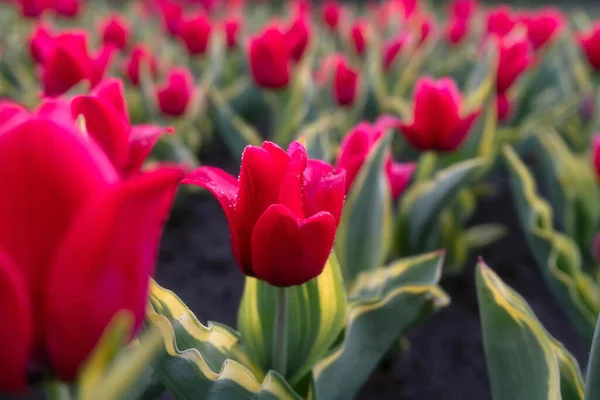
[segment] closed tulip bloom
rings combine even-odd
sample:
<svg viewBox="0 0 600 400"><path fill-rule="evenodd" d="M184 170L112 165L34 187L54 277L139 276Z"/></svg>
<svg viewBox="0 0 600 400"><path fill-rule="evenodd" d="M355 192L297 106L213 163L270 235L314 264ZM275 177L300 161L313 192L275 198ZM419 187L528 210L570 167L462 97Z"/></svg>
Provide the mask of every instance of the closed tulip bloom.
<svg viewBox="0 0 600 400"><path fill-rule="evenodd" d="M267 89L281 89L287 87L290 80L291 58L291 49L288 40L278 25L270 25L257 35L250 39L249 52L249 59L250 68L253 79L257 86Z"/></svg>
<svg viewBox="0 0 600 400"><path fill-rule="evenodd" d="M180 22L177 35L185 46L189 54L196 55L205 54L208 48L212 29L212 24L208 16L204 12L187 19L184 19Z"/></svg>
<svg viewBox="0 0 600 400"><path fill-rule="evenodd" d="M170 130L159 126L147 124L137 125L132 125L130 121L121 81L114 79L109 79L104 81L93 91L88 95L77 96L71 101L70 112L74 122L81 114L85 119L85 126L87 133L100 146L121 176L129 176L139 173L143 163L149 155L153 147L161 136Z"/></svg>
<svg viewBox="0 0 600 400"><path fill-rule="evenodd" d="M30 18L39 18L46 11L53 8L54 4L54 0L18 0L14 2L18 5L22 16Z"/></svg>
<svg viewBox="0 0 600 400"><path fill-rule="evenodd" d="M125 70L130 82L136 86L140 84L141 64L145 64L152 76L155 78L158 72L158 64L156 59L152 53L147 48L142 45L138 45L133 49L131 54L126 63Z"/></svg>
<svg viewBox="0 0 600 400"><path fill-rule="evenodd" d="M413 119L411 123L401 122L400 128L407 142L413 147L421 151L432 150L443 152L455 151L463 142L480 112L479 109L467 115L461 114L461 106L462 100L461 95L454 81L448 77L436 81L429 77L423 77L417 81L413 97Z"/></svg>
<svg viewBox="0 0 600 400"><path fill-rule="evenodd" d="M466 21L471 19L475 12L478 6L478 0L452 0L450 7L450 13L451 17L461 20Z"/></svg>
<svg viewBox="0 0 600 400"><path fill-rule="evenodd" d="M435 29L436 27L436 22L434 17L430 14L422 14L419 25L418 29L419 33L419 45L425 43Z"/></svg>
<svg viewBox="0 0 600 400"><path fill-rule="evenodd" d="M507 120L510 116L512 109L510 101L506 93L501 93L497 95L496 103L497 107L497 115L498 121L503 122Z"/></svg>
<svg viewBox="0 0 600 400"><path fill-rule="evenodd" d="M356 100L359 83L359 71L351 67L348 63L345 57L341 57L338 61L334 74L333 89L333 96L337 104L341 106L352 106Z"/></svg>
<svg viewBox="0 0 600 400"><path fill-rule="evenodd" d="M558 34L559 34L564 25L564 18L560 10L553 8L545 8L532 13L526 13L521 17L521 21L527 29L527 37L534 49L537 50L553 39Z"/></svg>
<svg viewBox="0 0 600 400"><path fill-rule="evenodd" d="M30 53L33 59L37 63L43 63L47 54L50 50L54 39L52 31L50 28L43 24L37 24L30 35L29 44Z"/></svg>
<svg viewBox="0 0 600 400"><path fill-rule="evenodd" d="M302 58L309 44L310 38L311 36L310 21L308 16L304 14L299 14L294 20L289 27L286 33L286 39L290 41L292 59L296 62L299 62Z"/></svg>
<svg viewBox="0 0 600 400"><path fill-rule="evenodd" d="M194 91L193 77L187 69L183 68L173 68L169 73L165 83L157 88L157 98L159 107L162 113L167 115L176 117L184 114L191 99Z"/></svg>
<svg viewBox="0 0 600 400"><path fill-rule="evenodd" d="M102 23L101 29L102 39L104 44L110 44L119 49L125 49L128 43L130 34L130 30L128 22L121 16L117 14L113 14Z"/></svg>
<svg viewBox="0 0 600 400"><path fill-rule="evenodd" d="M81 5L79 0L55 0L55 10L57 14L62 16L71 18L77 16L80 10Z"/></svg>
<svg viewBox="0 0 600 400"><path fill-rule="evenodd" d="M578 40L581 47L582 48L589 63L596 71L600 71L600 22L596 22L593 26L589 31L582 33L578 36Z"/></svg>
<svg viewBox="0 0 600 400"><path fill-rule="evenodd" d="M593 138L592 143L592 151L593 161L595 168L597 176L600 177L600 134L596 134Z"/></svg>
<svg viewBox="0 0 600 400"><path fill-rule="evenodd" d="M403 18L406 20L410 18L416 14L420 11L419 2L419 0L399 0L400 6L402 7L403 13Z"/></svg>
<svg viewBox="0 0 600 400"><path fill-rule="evenodd" d="M408 40L408 34L400 34L394 39L384 45L383 57L384 57L383 63L385 71L389 71L392 67L396 59L401 52Z"/></svg>
<svg viewBox="0 0 600 400"><path fill-rule="evenodd" d="M342 12L341 5L337 1L333 1L329 0L324 3L322 10L322 17L323 21L327 27L331 32L337 32Z"/></svg>
<svg viewBox="0 0 600 400"><path fill-rule="evenodd" d="M241 18L237 16L231 16L225 20L224 25L224 29L226 37L226 42L228 50L235 50L238 46L238 39L239 33L241 29L242 23Z"/></svg>
<svg viewBox="0 0 600 400"><path fill-rule="evenodd" d="M513 37L511 38L505 38L500 41L499 62L497 74L497 92L500 93L506 92L531 64L533 61L530 44L525 37Z"/></svg>
<svg viewBox="0 0 600 400"><path fill-rule="evenodd" d="M346 170L346 194L350 191L352 186L372 148L381 137L388 127L378 121L374 126L366 122L362 122L345 135L340 146L340 154L335 167ZM392 161L391 152L386 155L385 170L392 196L395 200L400 196L407 186L411 179L416 167L415 163L396 163Z"/></svg>
<svg viewBox="0 0 600 400"><path fill-rule="evenodd" d="M361 20L357 20L352 26L350 32L351 42L353 46L354 50L359 56L363 56L365 54L367 45L367 31L368 27L366 22Z"/></svg>
<svg viewBox="0 0 600 400"><path fill-rule="evenodd" d="M450 20L448 25L446 29L446 41L452 45L456 45L461 43L466 36L468 31L468 24L465 20L454 18Z"/></svg>
<svg viewBox="0 0 600 400"><path fill-rule="evenodd" d="M241 171L238 179L217 168L209 167L200 167L187 176L184 182L206 188L218 199L229 221L233 254L244 274L265 281L273 286L284 287L302 284L318 276L323 270L332 248L343 205L345 181L345 172L333 169L328 163L315 160L308 160L305 148L299 142L293 142L286 152L273 143L267 141L261 146L247 146L242 155Z"/></svg>
<svg viewBox="0 0 600 400"><path fill-rule="evenodd" d="M93 350L106 327L119 311L128 310L134 318L134 335L144 321L147 299L149 278L153 272L162 228L179 182L183 174L181 169L164 167L124 180L120 178L102 150L73 127L65 126L59 121L44 116L28 116L0 127L0 189L3 193L0 202L0 301L3 306L0 329L2 362L0 366L0 392L22 392L27 388L28 371L33 365L66 382L73 382L81 366Z"/></svg>
<svg viewBox="0 0 600 400"><path fill-rule="evenodd" d="M183 15L183 5L176 2L172 0L161 0L158 2L159 10L164 28L171 36L176 36L178 32L180 23L182 19Z"/></svg>
<svg viewBox="0 0 600 400"><path fill-rule="evenodd" d="M494 34L502 38L512 31L518 22L516 17L508 6L499 6L494 9L490 10L487 15L487 27L486 29L488 34Z"/></svg>
<svg viewBox="0 0 600 400"><path fill-rule="evenodd" d="M86 31L72 31L61 34L54 39L44 59L42 71L42 81L45 95L51 97L61 95L82 81L86 81L93 87L100 82L111 60L114 48L110 46L104 46L94 55L90 55L87 48L88 35Z"/></svg>

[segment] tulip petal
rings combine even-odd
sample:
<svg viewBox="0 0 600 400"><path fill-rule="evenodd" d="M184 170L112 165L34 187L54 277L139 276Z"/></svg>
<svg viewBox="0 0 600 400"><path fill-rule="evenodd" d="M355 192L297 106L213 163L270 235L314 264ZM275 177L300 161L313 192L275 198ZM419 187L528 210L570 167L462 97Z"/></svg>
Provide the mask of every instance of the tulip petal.
<svg viewBox="0 0 600 400"><path fill-rule="evenodd" d="M17 116L25 116L29 115L29 111L21 105L15 102L8 100L2 100L0 103L0 128L6 128L8 122Z"/></svg>
<svg viewBox="0 0 600 400"><path fill-rule="evenodd" d="M330 213L338 224L341 216L344 201L346 182L346 171L342 169L334 170L332 166L325 162L318 160L309 160L304 176L306 182L304 194L304 214L309 217L323 211Z"/></svg>
<svg viewBox="0 0 600 400"><path fill-rule="evenodd" d="M2 363L0 363L0 392L20 392L25 390L27 386L27 369L33 346L33 315L25 283L17 267L6 252L0 250L0 304L2 304L2 321L0 325L0 354L2 354Z"/></svg>
<svg viewBox="0 0 600 400"><path fill-rule="evenodd" d="M103 81L95 88L94 92L97 97L110 104L125 118L129 124L129 116L126 103L124 97L124 91L122 81L118 79L111 78Z"/></svg>
<svg viewBox="0 0 600 400"><path fill-rule="evenodd" d="M147 159L155 145L162 135L166 133L172 132L172 129L153 125L137 125L132 127L129 145L129 154L127 162L121 170L122 175L127 175L138 172L141 168L145 160Z"/></svg>
<svg viewBox="0 0 600 400"><path fill-rule="evenodd" d="M283 175L279 195L279 202L296 214L300 218L304 218L303 203L304 179L304 173L306 168L308 157L305 148L298 142L294 142L289 146L288 153L290 155L288 164Z"/></svg>
<svg viewBox="0 0 600 400"><path fill-rule="evenodd" d="M44 63L43 76L42 78L45 96L55 97L63 94L81 81L88 78L90 72L87 60L76 53L65 48L59 47L55 47L48 55Z"/></svg>
<svg viewBox="0 0 600 400"><path fill-rule="evenodd" d="M408 185L416 168L416 163L396 163L391 161L387 163L386 170L387 176L389 181L392 194L392 196L396 201L404 191Z"/></svg>
<svg viewBox="0 0 600 400"><path fill-rule="evenodd" d="M149 173L138 175L120 184L115 185L96 201L83 210L61 242L52 261L46 287L44 307L44 339L50 363L60 379L70 381L76 377L79 366L91 352L107 325L118 311L125 309L131 311L135 318L135 328L139 327L144 318L149 279L154 269L162 228L165 222L178 184L183 177L183 171L178 168L161 168Z"/></svg>
<svg viewBox="0 0 600 400"><path fill-rule="evenodd" d="M48 261L77 212L92 198L105 189L109 183L117 181L118 175L102 151L76 131L42 118L33 118L0 135L0 192L0 248L4 249L20 268L33 296L33 303L36 308L40 299L34 297L41 291L49 265Z"/></svg>
<svg viewBox="0 0 600 400"><path fill-rule="evenodd" d="M333 245L336 228L336 223L334 217L324 211L304 220L299 220L293 212L281 204L274 204L267 209L257 222L252 235L252 267L257 278L265 281L274 286L284 287L302 284L316 277L322 272Z"/></svg>
<svg viewBox="0 0 600 400"><path fill-rule="evenodd" d="M452 134L445 137L440 138L438 145L438 150L443 151L450 151L454 150L460 146L467 136L473 124L479 115L481 111L475 111L464 118L460 119Z"/></svg>

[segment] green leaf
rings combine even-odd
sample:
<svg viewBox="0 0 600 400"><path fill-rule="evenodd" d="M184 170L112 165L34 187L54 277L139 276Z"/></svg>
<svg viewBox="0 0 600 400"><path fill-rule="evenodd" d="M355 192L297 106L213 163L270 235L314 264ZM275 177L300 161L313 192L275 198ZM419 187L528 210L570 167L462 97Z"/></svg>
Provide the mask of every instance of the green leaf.
<svg viewBox="0 0 600 400"><path fill-rule="evenodd" d="M500 278L480 260L476 273L476 281L487 368L494 400L583 400L583 380L576 361L568 351L546 331L524 299L500 280Z"/></svg>
<svg viewBox="0 0 600 400"><path fill-rule="evenodd" d="M280 375L272 371L265 376L259 368L251 362L248 355L240 344L239 335L230 328L218 323L210 323L205 327L175 294L152 282L151 286L150 301L147 314L148 325L157 328L162 332L164 339L162 351L154 365L155 371L169 392L178 400L195 400L200 399L211 400L234 399L284 399L297 400L301 399Z"/></svg>
<svg viewBox="0 0 600 400"><path fill-rule="evenodd" d="M483 224L481 225L474 226L466 230L463 234L463 239L469 248L482 248L506 236L507 231L504 225L498 224Z"/></svg>
<svg viewBox="0 0 600 400"><path fill-rule="evenodd" d="M346 296L340 268L334 253L332 252L323 272L316 278L302 285L288 288L289 294L288 312L289 317L288 358L287 375L292 385L296 385L326 353L343 329L346 312ZM271 365L276 296L276 288L262 281L247 277L238 315L238 326L245 346L253 360L265 371L269 369Z"/></svg>
<svg viewBox="0 0 600 400"><path fill-rule="evenodd" d="M335 245L336 253L341 265L345 283L348 287L362 271L367 271L382 265L386 258L390 239L390 222L392 218L391 196L388 182L384 169L384 163L390 151L391 135L387 133L381 137L371 150L352 185L348 194L337 233Z"/></svg>
<svg viewBox="0 0 600 400"><path fill-rule="evenodd" d="M226 145L234 156L241 155L244 149L248 145L254 145L258 146L263 142L257 131L249 125L238 115L231 109L221 94L217 89L213 89L208 92L209 97L213 103L212 112L212 117L215 122L216 127Z"/></svg>
<svg viewBox="0 0 600 400"><path fill-rule="evenodd" d="M408 329L422 321L449 303L449 298L438 285L443 261L443 253L438 252L430 254L398 261L388 266L364 272L360 275L350 294L350 300L347 317L347 325L342 342L329 353L313 370L313 376L315 380L317 399L340 400L353 398L394 342Z"/></svg>
<svg viewBox="0 0 600 400"><path fill-rule="evenodd" d="M597 316L600 310L600 289L593 279L582 270L581 254L577 246L571 238L555 230L553 226L553 216L552 209L546 200L540 197L536 191L535 181L526 167L511 147L505 147L504 152L504 157L509 171L512 193L521 225L531 250L546 282L573 323L579 334L586 343L591 343Z"/></svg>
<svg viewBox="0 0 600 400"><path fill-rule="evenodd" d="M585 400L594 400L600 398L600 319L599 317L596 327L591 347L590 356L587 369L585 392Z"/></svg>
<svg viewBox="0 0 600 400"><path fill-rule="evenodd" d="M410 186L401 199L400 206L398 236L397 241L400 245L401 253L407 255L416 254L421 252L435 250L429 246L437 247L437 243L430 245L431 238L437 227L436 221L440 218L442 211L452 206L457 200L461 190L474 184L487 169L488 164L485 158L479 158L460 162L437 173L434 179L428 181L418 182Z"/></svg>

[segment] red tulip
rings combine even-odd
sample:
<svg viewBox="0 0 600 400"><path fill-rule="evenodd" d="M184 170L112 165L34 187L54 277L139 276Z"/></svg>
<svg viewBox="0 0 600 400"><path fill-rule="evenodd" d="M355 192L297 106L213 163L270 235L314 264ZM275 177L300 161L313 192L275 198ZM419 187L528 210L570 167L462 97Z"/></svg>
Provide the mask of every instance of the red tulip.
<svg viewBox="0 0 600 400"><path fill-rule="evenodd" d="M323 21L327 27L331 32L337 32L339 24L341 17L342 10L341 5L336 1L332 1L330 0L325 2L322 9L322 17Z"/></svg>
<svg viewBox="0 0 600 400"><path fill-rule="evenodd" d="M35 62L39 63L43 63L44 60L52 45L54 39L53 34L50 28L45 25L37 23L30 37L29 42L29 46L31 55Z"/></svg>
<svg viewBox="0 0 600 400"><path fill-rule="evenodd" d="M451 17L464 21L470 20L476 10L478 6L478 0L452 0L450 7L450 11Z"/></svg>
<svg viewBox="0 0 600 400"><path fill-rule="evenodd" d="M129 310L134 318L134 334L144 321L149 278L153 271L163 224L183 172L178 168L161 168L124 180L120 178L102 151L78 131L48 117L30 116L0 127L0 189L3 194L0 201L0 293L4 322L0 326L0 352L2 359L0 366L0 392L21 392L26 389L29 365L37 365L63 381L72 382L81 366L93 349L107 325L119 310Z"/></svg>
<svg viewBox="0 0 600 400"><path fill-rule="evenodd" d="M582 48L589 63L595 70L600 71L600 22L596 22L593 26L588 32L582 33L578 36L578 40L581 47Z"/></svg>
<svg viewBox="0 0 600 400"><path fill-rule="evenodd" d="M338 61L335 71L333 89L333 96L337 104L341 106L349 106L353 105L356 99L359 83L359 72L357 69L353 69L348 63L345 57L341 57Z"/></svg>
<svg viewBox="0 0 600 400"><path fill-rule="evenodd" d="M190 18L181 20L177 34L185 46L189 54L194 55L205 54L208 48L212 29L212 24L208 16L204 13L200 13Z"/></svg>
<svg viewBox="0 0 600 400"><path fill-rule="evenodd" d="M292 58L295 62L299 62L304 54L308 46L311 34L309 17L304 14L301 14L296 17L289 27L286 33L286 39L290 42Z"/></svg>
<svg viewBox="0 0 600 400"><path fill-rule="evenodd" d="M530 45L525 37L509 37L502 39L499 43L500 48L499 55L499 62L497 76L497 93L505 93L524 71L530 66L533 61Z"/></svg>
<svg viewBox="0 0 600 400"><path fill-rule="evenodd" d="M511 9L507 6L499 6L494 9L490 10L487 15L487 34L494 34L502 38L503 37L510 33L517 23L517 18L513 14Z"/></svg>
<svg viewBox="0 0 600 400"><path fill-rule="evenodd" d="M600 177L600 134L596 134L593 136L592 147L593 161L596 171L597 176Z"/></svg>
<svg viewBox="0 0 600 400"><path fill-rule="evenodd" d="M436 81L429 77L423 77L417 81L413 97L414 110L412 123L401 122L400 128L405 138L410 145L421 151L432 150L447 152L456 150L463 142L480 112L479 110L465 116L461 115L461 95L454 81L448 77Z"/></svg>
<svg viewBox="0 0 600 400"><path fill-rule="evenodd" d="M546 8L535 12L522 15L521 21L527 29L527 36L535 51L537 50L553 39L560 31L564 25L564 18L560 10L553 8Z"/></svg>
<svg viewBox="0 0 600 400"><path fill-rule="evenodd" d="M419 4L419 0L399 0L399 2L402 8L403 12L403 17L405 20L409 19L414 15L418 13L420 9Z"/></svg>
<svg viewBox="0 0 600 400"><path fill-rule="evenodd" d="M368 34L367 30L368 28L367 21L359 20L352 25L350 33L351 37L351 41L355 52L360 56L364 55L366 51L367 43L367 39L366 35Z"/></svg>
<svg viewBox="0 0 600 400"><path fill-rule="evenodd" d="M224 23L224 31L225 29L227 48L232 51L238 47L238 38L239 32L241 28L242 23L240 18L236 16L230 16Z"/></svg>
<svg viewBox="0 0 600 400"><path fill-rule="evenodd" d="M62 16L71 18L76 16L80 10L80 4L79 0L55 0L55 10L57 14Z"/></svg>
<svg viewBox="0 0 600 400"><path fill-rule="evenodd" d="M269 25L261 32L250 39L249 54L249 63L253 79L257 86L268 89L280 89L284 88L288 85L290 80L291 56L291 49L289 43L281 29L276 25Z"/></svg>
<svg viewBox="0 0 600 400"><path fill-rule="evenodd" d="M17 3L20 9L21 15L25 17L32 18L38 18L47 10L54 8L54 0L16 0L15 3Z"/></svg>
<svg viewBox="0 0 600 400"><path fill-rule="evenodd" d="M136 86L140 84L140 76L142 64L146 64L150 70L150 72L154 78L157 76L158 70L158 64L156 59L152 53L147 48L142 45L138 45L133 50L129 59L126 64L126 73L131 83Z"/></svg>
<svg viewBox="0 0 600 400"><path fill-rule="evenodd" d="M131 125L125 100L121 81L114 79L108 79L100 84L91 94L84 96L77 96L72 100L70 108L72 118L76 119L81 114L85 119L85 125L88 135L96 141L122 176L128 176L139 173L143 163L149 155L158 138L169 130L159 126L149 125Z"/></svg>
<svg viewBox="0 0 600 400"><path fill-rule="evenodd" d="M231 232L231 242L234 255L244 274L263 280L274 286L284 287L302 284L318 276L322 271L332 248L343 205L345 181L345 172L334 169L322 161L308 160L305 148L299 142L293 142L286 152L273 143L265 142L262 147L247 146L243 153L241 170L238 180L217 167L200 167L187 176L184 182L206 188L218 199L228 219Z"/></svg>
<svg viewBox="0 0 600 400"><path fill-rule="evenodd" d="M497 115L498 121L503 122L507 120L511 113L511 104L506 93L501 93L497 95Z"/></svg>
<svg viewBox="0 0 600 400"><path fill-rule="evenodd" d="M194 89L193 78L190 72L184 68L174 68L170 71L165 84L157 88L157 98L159 107L162 113L167 115L176 117L184 114L191 99Z"/></svg>
<svg viewBox="0 0 600 400"><path fill-rule="evenodd" d="M51 97L61 95L80 82L87 81L92 88L100 82L111 60L114 48L105 46L95 56L90 56L87 47L87 31L72 31L63 33L54 39L44 59L42 71L42 81L45 95Z"/></svg>
<svg viewBox="0 0 600 400"><path fill-rule="evenodd" d="M430 14L422 14L420 21L419 29L420 37L419 41L419 45L423 44L429 37L432 32L434 31L436 24L435 18Z"/></svg>
<svg viewBox="0 0 600 400"><path fill-rule="evenodd" d="M380 120L374 125L364 122L359 123L356 127L346 134L340 146L340 154L336 165L338 168L346 170L346 194L350 191L352 185L359 173L361 168L368 156L369 152L389 127ZM390 152L386 157L385 170L392 195L394 199L398 198L407 186L416 167L415 163L394 163Z"/></svg>
<svg viewBox="0 0 600 400"><path fill-rule="evenodd" d="M163 24L165 30L172 36L176 36L178 32L179 27L183 14L183 6L171 0L160 0L159 5L159 9Z"/></svg>
<svg viewBox="0 0 600 400"><path fill-rule="evenodd" d="M391 41L385 44L384 49L384 58L383 63L385 71L389 71L392 67L397 57L400 53L402 49L408 41L408 34L401 34Z"/></svg>
<svg viewBox="0 0 600 400"><path fill-rule="evenodd" d="M464 20L456 18L452 18L447 26L446 37L449 44L455 45L460 44L467 34L468 30L468 23Z"/></svg>
<svg viewBox="0 0 600 400"><path fill-rule="evenodd" d="M329 80L332 76L340 60L345 60L345 56L343 53L336 52L328 54L324 57L320 67L315 71L314 76L315 83L320 87L324 86Z"/></svg>
<svg viewBox="0 0 600 400"><path fill-rule="evenodd" d="M130 30L128 22L123 17L118 14L113 14L102 23L101 32L104 44L110 44L119 49L126 49L130 34Z"/></svg>

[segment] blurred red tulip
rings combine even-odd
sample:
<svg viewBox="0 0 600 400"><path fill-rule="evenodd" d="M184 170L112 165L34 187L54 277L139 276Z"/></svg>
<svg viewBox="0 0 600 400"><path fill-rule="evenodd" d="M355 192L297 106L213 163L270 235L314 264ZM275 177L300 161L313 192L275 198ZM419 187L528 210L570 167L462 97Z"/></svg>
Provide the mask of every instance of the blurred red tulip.
<svg viewBox="0 0 600 400"><path fill-rule="evenodd" d="M402 50L408 40L408 34L404 33L399 35L391 41L385 44L384 49L384 58L383 63L385 71L389 71L393 65L395 60Z"/></svg>
<svg viewBox="0 0 600 400"><path fill-rule="evenodd" d="M79 115L84 115L87 134L102 148L117 170L123 176L128 176L139 173L143 163L149 155L153 147L161 136L170 130L169 129L153 125L132 125L130 121L121 81L114 79L109 79L104 81L93 91L89 95L77 96L71 101L70 112L74 122Z"/></svg>
<svg viewBox="0 0 600 400"><path fill-rule="evenodd" d="M328 0L323 4L322 11L322 17L323 21L327 27L331 32L337 32L339 24L341 17L342 10L341 6L337 1L333 0Z"/></svg>
<svg viewBox="0 0 600 400"><path fill-rule="evenodd" d="M461 43L466 36L468 31L468 24L465 20L456 18L452 18L449 22L446 32L446 41L452 45L456 45Z"/></svg>
<svg viewBox="0 0 600 400"><path fill-rule="evenodd" d="M77 16L80 10L81 5L79 0L55 0L55 10L57 14L62 16L71 18Z"/></svg>
<svg viewBox="0 0 600 400"><path fill-rule="evenodd" d="M341 106L352 106L356 100L359 83L359 72L357 69L353 69L348 63L345 57L340 57L338 61L335 71L333 87L333 96L337 104Z"/></svg>
<svg viewBox="0 0 600 400"><path fill-rule="evenodd" d="M201 13L188 18L183 18L179 24L178 32L177 34L185 46L189 54L196 55L205 54L208 49L212 28L212 23L207 15L203 13Z"/></svg>
<svg viewBox="0 0 600 400"><path fill-rule="evenodd" d="M340 60L345 59L345 55L339 52L335 52L329 54L324 57L320 67L315 71L314 75L314 79L316 84L321 87L325 85L329 80L332 76Z"/></svg>
<svg viewBox="0 0 600 400"><path fill-rule="evenodd" d="M184 182L206 188L218 199L228 219L231 233L231 244L234 255L244 274L265 281L274 286L284 287L302 284L320 275L331 252L344 201L345 171L334 170L328 163L308 159L304 146L294 141L286 152L271 142L265 142L262 147L247 146L243 153L241 170L238 180L219 168L200 167L187 176Z"/></svg>
<svg viewBox="0 0 600 400"><path fill-rule="evenodd" d="M21 15L25 17L32 18L37 18L41 16L46 10L54 9L55 0L15 0L15 2L18 6L20 10Z"/></svg>
<svg viewBox="0 0 600 400"><path fill-rule="evenodd" d="M410 19L413 16L419 13L420 9L419 2L421 0L395 0L400 4L402 11L403 9L403 18L406 20Z"/></svg>
<svg viewBox="0 0 600 400"><path fill-rule="evenodd" d="M50 50L54 39L53 34L50 28L43 24L37 23L30 36L29 43L29 47L31 55L34 61L42 64L47 54Z"/></svg>
<svg viewBox="0 0 600 400"><path fill-rule="evenodd" d="M100 30L104 44L110 44L119 49L126 49L130 35L130 30L128 22L119 14L113 14L102 22Z"/></svg>
<svg viewBox="0 0 600 400"><path fill-rule="evenodd" d="M158 70L158 64L156 59L152 53L147 48L142 45L138 45L133 50L126 64L126 73L131 83L136 86L140 84L140 71L142 64L146 64L149 69L149 71L154 78L157 76Z"/></svg>
<svg viewBox="0 0 600 400"><path fill-rule="evenodd" d="M578 40L581 47L582 48L589 63L596 71L600 71L600 22L596 22L593 26L589 31L582 33L578 36Z"/></svg>
<svg viewBox="0 0 600 400"><path fill-rule="evenodd" d="M490 10L487 15L487 34L494 34L502 38L512 31L518 22L516 17L513 13L509 6L499 6L494 9Z"/></svg>
<svg viewBox="0 0 600 400"><path fill-rule="evenodd" d="M296 62L300 62L309 44L311 34L310 21L308 16L304 14L298 14L290 25L286 33L286 39L290 42L292 58Z"/></svg>
<svg viewBox="0 0 600 400"><path fill-rule="evenodd" d="M225 30L227 49L232 50L237 49L238 45L238 37L241 29L242 23L241 17L233 15L229 17L224 21L224 32Z"/></svg>
<svg viewBox="0 0 600 400"><path fill-rule="evenodd" d="M462 100L461 95L454 81L449 78L443 78L436 81L429 77L422 77L417 81L413 97L414 108L413 113L413 119L411 123L402 122L399 126L407 142L413 147L421 151L432 150L443 152L454 151L463 143L480 112L479 109L465 116L461 115L461 108Z"/></svg>
<svg viewBox="0 0 600 400"><path fill-rule="evenodd" d="M592 145L592 153L593 161L595 168L597 176L600 177L600 134L596 134L593 136Z"/></svg>
<svg viewBox="0 0 600 400"><path fill-rule="evenodd" d="M253 79L257 86L267 89L280 89L284 88L288 85L290 80L291 58L291 50L290 45L285 35L279 26L273 24L265 27L263 31L250 39L249 52L249 63Z"/></svg>
<svg viewBox="0 0 600 400"><path fill-rule="evenodd" d="M161 0L158 2L159 10L164 28L171 36L176 36L178 32L180 22L183 16L183 6L180 4L171 0Z"/></svg>
<svg viewBox="0 0 600 400"><path fill-rule="evenodd" d="M42 64L42 82L45 95L51 97L61 95L77 84L83 81L89 82L91 89L100 82L111 60L114 48L105 46L94 56L90 56L87 47L88 38L87 31L69 31L61 34L54 38Z"/></svg>
<svg viewBox="0 0 600 400"><path fill-rule="evenodd" d="M499 53L499 62L497 74L497 93L505 93L512 85L533 62L533 57L530 45L528 41L525 37L507 37L499 41L500 48Z"/></svg>
<svg viewBox="0 0 600 400"><path fill-rule="evenodd" d="M162 113L167 115L176 117L184 114L191 99L194 91L194 84L192 75L187 69L180 67L171 69L168 75L165 83L157 88L157 98L159 107Z"/></svg>
<svg viewBox="0 0 600 400"><path fill-rule="evenodd" d="M363 56L365 54L367 45L368 25L366 21L362 20L356 20L352 26L350 31L351 41L354 50L359 56Z"/></svg>
<svg viewBox="0 0 600 400"><path fill-rule="evenodd" d="M497 117L499 122L503 122L507 120L511 113L511 104L506 93L499 93L496 100L497 104Z"/></svg>
<svg viewBox="0 0 600 400"><path fill-rule="evenodd" d="M100 148L74 128L47 116L23 115L0 127L0 189L3 194L0 201L0 301L4 308L2 317L11 322L0 325L0 355L0 392L25 392L30 365L37 365L60 380L73 382L82 363L87 359L108 324L120 310L130 311L134 318L134 336L144 321L147 299L149 278L153 272L162 228L183 172L180 168L164 167L122 181ZM26 168L22 155L27 154Z"/></svg>
<svg viewBox="0 0 600 400"><path fill-rule="evenodd" d="M450 17L458 19L463 21L467 21L471 19L475 12L478 6L478 0L452 0L450 7Z"/></svg>
<svg viewBox="0 0 600 400"><path fill-rule="evenodd" d="M350 191L353 183L360 171L372 148L377 142L389 127L379 121L374 125L364 122L360 123L345 135L340 146L340 154L335 167L346 170L346 194ZM395 200L400 196L407 186L416 167L415 163L396 163L392 161L391 152L386 156L385 169L392 196Z"/></svg>
<svg viewBox="0 0 600 400"><path fill-rule="evenodd" d="M521 17L521 21L527 29L527 36L534 49L537 50L553 39L558 34L559 34L565 23L564 18L561 11L555 8L546 8L530 13L524 13Z"/></svg>
<svg viewBox="0 0 600 400"><path fill-rule="evenodd" d="M430 37L431 33L435 30L436 26L436 21L433 15L427 13L423 13L420 17L419 28L419 45L423 44Z"/></svg>

